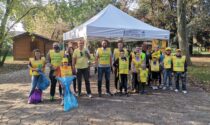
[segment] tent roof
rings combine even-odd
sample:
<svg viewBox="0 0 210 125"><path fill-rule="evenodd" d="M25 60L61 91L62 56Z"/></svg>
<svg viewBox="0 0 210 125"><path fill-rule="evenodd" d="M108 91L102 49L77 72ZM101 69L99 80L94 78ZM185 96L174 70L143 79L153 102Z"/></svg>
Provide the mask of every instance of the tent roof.
<svg viewBox="0 0 210 125"><path fill-rule="evenodd" d="M133 41L134 40L142 40L163 39L169 39L169 35L170 33L169 31L154 27L139 20L127 14L114 6L110 4L109 5L96 15L81 25L68 32L64 33L63 38L65 40L74 40L84 38L91 39L105 39L103 38L117 39L122 38L129 41L129 40Z"/></svg>

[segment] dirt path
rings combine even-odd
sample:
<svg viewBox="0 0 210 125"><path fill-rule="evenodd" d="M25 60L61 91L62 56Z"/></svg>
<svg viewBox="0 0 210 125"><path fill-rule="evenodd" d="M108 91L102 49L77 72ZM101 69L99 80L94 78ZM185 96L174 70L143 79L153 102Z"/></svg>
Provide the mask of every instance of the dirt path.
<svg viewBox="0 0 210 125"><path fill-rule="evenodd" d="M91 87L93 92L94 98L90 99L85 96L79 98L79 108L73 110L69 112L63 112L62 107L59 105L60 101L59 99L53 103L48 100L49 96L49 88L44 93L44 102L40 104L35 105L31 105L27 104L27 97L30 85L30 79L28 75L26 70L22 70L8 74L0 75L0 124L2 125L6 124L10 125L15 124L28 124L45 125L43 124L52 125L88 125L92 124L109 125L109 124L114 125L135 125L139 124L150 125L167 125L171 124L176 125L210 125L210 98L209 94L198 88L190 86L188 86L189 93L185 95L181 93L177 93L169 91L155 91L151 92L147 95L132 95L129 97L108 97L104 96L101 98L97 97L96 77L91 77ZM111 84L112 91L114 91L113 82Z"/></svg>

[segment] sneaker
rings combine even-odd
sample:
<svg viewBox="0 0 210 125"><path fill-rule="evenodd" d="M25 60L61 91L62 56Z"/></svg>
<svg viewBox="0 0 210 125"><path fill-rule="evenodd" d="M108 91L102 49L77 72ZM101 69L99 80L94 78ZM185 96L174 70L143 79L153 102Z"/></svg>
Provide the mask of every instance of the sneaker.
<svg viewBox="0 0 210 125"><path fill-rule="evenodd" d="M64 105L64 101L63 98L60 104L62 107Z"/></svg>
<svg viewBox="0 0 210 125"><path fill-rule="evenodd" d="M162 89L162 90L166 90L166 89L165 85Z"/></svg>
<svg viewBox="0 0 210 125"><path fill-rule="evenodd" d="M155 86L152 86L152 89L155 90Z"/></svg>
<svg viewBox="0 0 210 125"><path fill-rule="evenodd" d="M127 93L124 94L126 95L124 96L129 97L129 94Z"/></svg>
<svg viewBox="0 0 210 125"><path fill-rule="evenodd" d="M181 91L185 94L187 94L187 91L185 90Z"/></svg>
<svg viewBox="0 0 210 125"><path fill-rule="evenodd" d="M173 90L173 87L171 86L168 88L171 90Z"/></svg>
<svg viewBox="0 0 210 125"><path fill-rule="evenodd" d="M50 96L50 101L54 101L54 99L55 101L54 96Z"/></svg>
<svg viewBox="0 0 210 125"><path fill-rule="evenodd" d="M92 95L91 94L87 94L88 97L91 98L92 98Z"/></svg>
<svg viewBox="0 0 210 125"><path fill-rule="evenodd" d="M76 96L79 97L82 95L79 93L77 93Z"/></svg>
<svg viewBox="0 0 210 125"><path fill-rule="evenodd" d="M141 91L141 94L145 94L145 91Z"/></svg>
<svg viewBox="0 0 210 125"><path fill-rule="evenodd" d="M28 99L28 104L31 104L29 100Z"/></svg>
<svg viewBox="0 0 210 125"><path fill-rule="evenodd" d="M112 96L112 93L109 92L105 94L108 96Z"/></svg>
<svg viewBox="0 0 210 125"><path fill-rule="evenodd" d="M175 92L178 92L178 89L175 89Z"/></svg>

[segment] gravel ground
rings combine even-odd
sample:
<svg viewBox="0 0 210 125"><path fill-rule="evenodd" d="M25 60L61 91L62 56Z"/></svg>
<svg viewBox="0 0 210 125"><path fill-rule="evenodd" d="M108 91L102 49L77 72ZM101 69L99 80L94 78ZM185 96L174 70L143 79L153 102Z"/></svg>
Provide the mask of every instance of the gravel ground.
<svg viewBox="0 0 210 125"><path fill-rule="evenodd" d="M49 102L49 87L44 93L44 102L36 105L31 104L27 104L27 98L30 86L30 78L27 70L20 70L12 73L0 75L0 124L2 125L6 124L10 125L14 124L51 125L99 125L97 124L104 125L137 125L141 124L148 125L210 125L210 98L209 94L203 91L202 89L188 85L189 93L185 95L181 93L177 93L170 91L164 91L160 90L156 91L148 91L148 95L143 95L133 94L128 97L124 97L115 96L111 97L103 96L101 98L97 97L97 87L96 83L97 79L95 75L91 77L91 86L94 98L90 99L85 96L85 95L79 98L79 108L73 110L69 112L64 112L62 107L59 105L60 101L57 96L56 102ZM111 83L111 89L114 93L113 79ZM85 88L83 88L83 92L85 93Z"/></svg>

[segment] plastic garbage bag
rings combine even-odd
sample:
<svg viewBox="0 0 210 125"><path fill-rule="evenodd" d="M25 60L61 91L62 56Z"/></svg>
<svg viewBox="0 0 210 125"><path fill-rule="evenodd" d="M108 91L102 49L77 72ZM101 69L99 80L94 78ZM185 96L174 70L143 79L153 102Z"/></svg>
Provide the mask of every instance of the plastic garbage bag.
<svg viewBox="0 0 210 125"><path fill-rule="evenodd" d="M32 104L36 104L41 102L42 98L42 91L41 91L37 89L35 89L31 96L29 98L29 103Z"/></svg>
<svg viewBox="0 0 210 125"><path fill-rule="evenodd" d="M39 71L40 76L38 80L37 87L37 88L41 90L45 90L49 87L50 83L50 81L49 80L43 72Z"/></svg>
<svg viewBox="0 0 210 125"><path fill-rule="evenodd" d="M72 93L70 89L71 84L73 83L72 81L77 77L73 76L70 76L72 77L57 77L57 81L58 79L61 83L63 87L64 91L64 111L69 111L74 108L77 108L78 106L78 102L76 98Z"/></svg>

